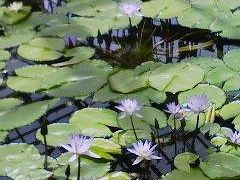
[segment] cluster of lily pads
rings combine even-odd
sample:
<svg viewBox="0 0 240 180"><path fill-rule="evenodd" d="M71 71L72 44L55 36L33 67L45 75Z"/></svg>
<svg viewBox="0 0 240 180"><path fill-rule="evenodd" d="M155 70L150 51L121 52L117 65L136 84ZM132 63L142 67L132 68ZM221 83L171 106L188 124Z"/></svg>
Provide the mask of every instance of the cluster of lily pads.
<svg viewBox="0 0 240 180"><path fill-rule="evenodd" d="M42 5L43 11L31 11L31 7L21 2L8 3L1 0L0 16L3 34L0 38L0 69L7 77L0 76L0 84L20 93L37 94L46 95L47 99L39 101L28 103L17 97L7 97L0 100L0 160L0 176L6 176L16 179L92 179L109 180L113 179L126 180L134 178L143 178L141 174L129 172L116 171L112 169L112 164L117 161L117 157L132 154L131 166L136 167L143 166L146 171L150 170L151 163L161 164L164 158L162 148L173 141L177 147L177 141L183 141L184 148L181 153L176 152L173 160L174 170L159 178L168 180L175 179L238 179L240 175L240 131L240 107L239 94L232 98L226 97L232 92L238 92L240 88L240 67L238 61L240 53L238 49L229 51L222 60L209 57L188 58L177 64L163 64L152 61L145 62L133 69L128 69L111 65L102 59L95 59L95 49L87 45L87 37L97 37L100 31L102 35L112 29L132 27L138 24L144 17L167 19L176 18L180 25L196 28L208 29L225 38L240 39L239 28L239 11L240 3L236 0L231 0L227 2L223 0L173 0L129 1L95 0L71 0L66 2L59 0L43 0ZM68 103L83 100L92 95L92 102L107 102L115 105L110 108L88 107L78 110L70 116L69 123L60 123L48 124L44 118L47 113L56 106L62 98L68 98ZM34 123L35 119L41 121L41 127L36 133L36 138L44 143L46 152L45 156L40 154L34 146L29 144L6 143L9 132L13 129ZM208 136L212 146L206 159L196 152L198 152L194 145L199 134ZM15 69L13 74L8 72L8 62L15 56L30 65ZM47 155L47 146L59 148L63 153L55 159ZM170 137L160 137L159 131L168 126L171 130ZM175 102L165 103L169 94L175 97ZM219 126L226 123L235 126L231 129ZM188 134L192 134L191 143L185 138ZM158 109L154 104L166 107ZM191 149L184 147L193 145Z"/></svg>

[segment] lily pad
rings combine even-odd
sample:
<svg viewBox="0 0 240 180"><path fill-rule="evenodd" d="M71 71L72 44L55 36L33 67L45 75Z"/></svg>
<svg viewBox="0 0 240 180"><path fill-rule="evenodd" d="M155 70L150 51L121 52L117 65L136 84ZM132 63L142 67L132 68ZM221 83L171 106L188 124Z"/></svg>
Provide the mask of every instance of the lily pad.
<svg viewBox="0 0 240 180"><path fill-rule="evenodd" d="M235 91L240 89L240 76L239 74L235 74L235 76L226 81L223 86L223 90L228 92L231 91Z"/></svg>
<svg viewBox="0 0 240 180"><path fill-rule="evenodd" d="M27 180L46 179L52 176L52 172L44 170L43 165L44 160L44 156L40 156L39 152L37 150L33 145L21 144L8 144L10 145L5 145L0 147L0 155L1 153L0 162L1 167L0 171L0 175L5 176L11 177L13 179L22 179ZM49 158L49 160L52 164L54 162L53 160Z"/></svg>
<svg viewBox="0 0 240 180"><path fill-rule="evenodd" d="M35 46L29 45L25 44L27 45L23 45L18 48L18 53L21 57L25 59L39 62L44 61L53 61L60 58L63 54L54 50L47 48Z"/></svg>
<svg viewBox="0 0 240 180"><path fill-rule="evenodd" d="M107 126L118 127L117 120L117 113L113 111L105 109L91 108L85 108L74 113L70 119L70 124L74 126L74 125L78 126L80 131L84 134L91 135L89 136L102 137L107 136L113 134Z"/></svg>
<svg viewBox="0 0 240 180"><path fill-rule="evenodd" d="M215 108L220 108L225 103L226 99L226 95L224 91L217 87L212 85L204 84L199 84L194 88L188 91L180 93L178 97L180 103L186 103L189 97L196 95L207 95L208 99L209 99L210 103L214 104L217 107Z"/></svg>
<svg viewBox="0 0 240 180"><path fill-rule="evenodd" d="M199 158L198 155L192 153L186 152L187 153L182 153L176 156L174 160L174 163L175 167L181 171L188 173L192 172L191 171L190 163L191 164L195 164L198 158Z"/></svg>
<svg viewBox="0 0 240 180"><path fill-rule="evenodd" d="M151 133L151 130L150 125L154 126L156 119L158 122L160 127L165 127L167 124L167 119L164 113L161 111L157 109L150 107L143 107L139 112L139 114L143 117L133 117L133 123L135 127L135 129L142 130ZM119 127L125 130L131 130L132 128L130 117L127 116L127 117L121 119L119 117L118 120Z"/></svg>
<svg viewBox="0 0 240 180"><path fill-rule="evenodd" d="M109 173L103 177L98 180L130 180L132 179L130 175L124 172L112 172L114 173Z"/></svg>
<svg viewBox="0 0 240 180"><path fill-rule="evenodd" d="M210 25L210 29L215 32L221 31L220 35L223 37L225 37L231 39L239 39L240 37L240 32L239 34L240 26L239 28L240 23L239 22L240 14L238 13L231 13L229 12L224 14L218 18Z"/></svg>
<svg viewBox="0 0 240 180"><path fill-rule="evenodd" d="M35 92L42 88L42 84L41 79L37 79L21 77L16 76L12 76L8 78L7 82L7 86L16 91L25 92Z"/></svg>
<svg viewBox="0 0 240 180"><path fill-rule="evenodd" d="M65 43L63 39L59 38L49 38L46 37L42 38L37 38L33 39L27 43L30 44L28 45L34 46L50 49L56 50L58 51L62 51L65 47Z"/></svg>
<svg viewBox="0 0 240 180"><path fill-rule="evenodd" d="M117 143L122 146L126 147L131 145L136 142L136 139L133 131L131 130L118 130L120 131L116 131L113 135L113 136L112 140L116 143ZM136 130L137 137L140 139L146 139L151 140L151 135L150 133L143 130Z"/></svg>
<svg viewBox="0 0 240 180"><path fill-rule="evenodd" d="M9 111L5 111L0 114L0 130L7 130L11 129L25 125L29 124L43 115L44 115L50 105L55 103L57 101L55 100L50 100L46 101L42 101L36 102L30 104L24 105L12 110L11 108Z"/></svg>
<svg viewBox="0 0 240 180"><path fill-rule="evenodd" d="M240 101L234 101L230 103L223 106L220 111L219 114L224 120L227 120L231 118L235 117L240 114Z"/></svg>
<svg viewBox="0 0 240 180"><path fill-rule="evenodd" d="M128 93L142 89L147 87L148 85L147 80L148 82L148 73L145 73L141 75L137 76L135 75L134 70L122 70L109 77L109 83L112 90L115 91L122 93Z"/></svg>
<svg viewBox="0 0 240 180"><path fill-rule="evenodd" d="M21 10L17 12L15 11L10 10L9 8L5 8L4 13L2 18L3 22L9 25L13 25L18 23L24 20L31 12L31 7L29 6L23 6Z"/></svg>
<svg viewBox="0 0 240 180"><path fill-rule="evenodd" d="M8 51L1 49L0 50L0 61L4 61L9 59L11 57L11 53Z"/></svg>
<svg viewBox="0 0 240 180"><path fill-rule="evenodd" d="M235 178L235 179L240 177L240 157L238 157L234 155L226 153L213 153L209 155L207 160L200 163L200 167L201 169L204 173L206 175L210 178L213 179L231 179Z"/></svg>
<svg viewBox="0 0 240 180"><path fill-rule="evenodd" d="M240 54L240 50L236 49L229 51L224 57L224 59L223 59L226 65L232 69L237 71L240 72L240 66L238 62L238 59Z"/></svg>
<svg viewBox="0 0 240 180"><path fill-rule="evenodd" d="M13 47L15 47L22 44L27 42L33 38L35 34L36 33L32 30L25 29L21 30L17 30L10 32L11 33L5 36L1 36L0 39L0 48L3 49Z"/></svg>
<svg viewBox="0 0 240 180"><path fill-rule="evenodd" d="M209 84L217 85L222 83L232 78L238 74L226 66L222 66L224 67L219 67L215 68L207 73L206 78L206 82L211 83Z"/></svg>
<svg viewBox="0 0 240 180"><path fill-rule="evenodd" d="M192 168L190 172L191 173L187 173L179 170L175 170L163 177L164 180L186 180L184 179L193 180L210 180L210 178L206 177L203 173L199 168Z"/></svg>
<svg viewBox="0 0 240 180"><path fill-rule="evenodd" d="M97 179L103 176L109 171L110 171L110 163L95 161L94 159L90 159L83 157L81 157L81 166L80 170L81 178L84 179L90 179L92 178ZM58 179L62 180L66 179L65 171L67 167L68 163L69 165L68 161L72 155L71 153L64 153L66 154L62 154L57 160L57 162L60 166L59 168L54 171L54 176ZM71 180L75 180L77 177L78 168L78 164L77 161L72 161L74 162L70 163L71 173L69 179Z"/></svg>
<svg viewBox="0 0 240 180"><path fill-rule="evenodd" d="M30 78L42 78L56 71L58 69L47 65L31 65L33 66L28 66L21 68L15 70L16 75L23 77Z"/></svg>
<svg viewBox="0 0 240 180"><path fill-rule="evenodd" d="M145 17L153 17L151 18L158 17L164 19L170 19L176 17L185 10L189 8L190 8L190 4L186 1L178 0L170 0L166 1L162 0L154 0L146 2L145 2L143 6L143 13Z"/></svg>
<svg viewBox="0 0 240 180"><path fill-rule="evenodd" d="M160 91L169 92L175 93L180 91L184 91L192 88L203 80L204 76L204 70L202 69L198 66L185 63L181 63L179 64L168 64L160 67L151 73L149 81L150 81L150 86Z"/></svg>
<svg viewBox="0 0 240 180"><path fill-rule="evenodd" d="M3 111L8 110L17 106L23 103L23 101L19 99L13 98L3 98L5 99L1 99L0 102L0 110Z"/></svg>

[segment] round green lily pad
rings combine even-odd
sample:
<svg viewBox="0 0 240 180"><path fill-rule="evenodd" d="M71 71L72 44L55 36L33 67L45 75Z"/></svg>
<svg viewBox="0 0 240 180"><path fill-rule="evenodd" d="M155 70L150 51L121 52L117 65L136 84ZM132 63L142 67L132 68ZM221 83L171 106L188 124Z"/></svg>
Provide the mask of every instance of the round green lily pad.
<svg viewBox="0 0 240 180"><path fill-rule="evenodd" d="M37 150L33 145L21 144L8 144L10 145L6 145L0 146L0 155L1 153L0 162L0 176L7 176L12 178L13 179L35 180L36 179L47 179L53 175L52 171L48 171L43 168L44 156L40 156L39 152ZM53 164L56 168L56 165L52 158L48 158L48 161L51 163L50 168Z"/></svg>
<svg viewBox="0 0 240 180"><path fill-rule="evenodd" d="M214 104L217 107L215 108L219 108L225 103L226 99L226 95L224 91L217 87L213 85L205 84L199 84L194 88L185 92L180 93L178 97L180 103L186 103L189 97L196 95L207 95L207 96L209 99L210 103Z"/></svg>
<svg viewBox="0 0 240 180"><path fill-rule="evenodd" d="M53 61L59 59L63 54L59 52L52 49L41 47L29 45L23 45L19 47L17 53L23 58L29 60L41 62L42 61Z"/></svg>
<svg viewBox="0 0 240 180"><path fill-rule="evenodd" d="M191 172L191 169L190 164L194 164L197 160L199 158L198 155L188 152L183 153L179 154L175 157L174 162L174 164L176 168L184 172L189 173Z"/></svg>
<svg viewBox="0 0 240 180"><path fill-rule="evenodd" d="M150 84L150 86L160 91L169 92L175 93L180 91L184 91L192 88L203 80L204 76L204 70L199 67L199 66L186 63L181 63L179 64L169 64L161 66L151 73L149 80Z"/></svg>

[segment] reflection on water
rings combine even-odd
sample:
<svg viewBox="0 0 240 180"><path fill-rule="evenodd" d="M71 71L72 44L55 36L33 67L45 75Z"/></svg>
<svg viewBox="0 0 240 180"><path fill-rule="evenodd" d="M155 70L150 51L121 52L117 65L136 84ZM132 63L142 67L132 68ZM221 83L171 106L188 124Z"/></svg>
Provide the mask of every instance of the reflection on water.
<svg viewBox="0 0 240 180"><path fill-rule="evenodd" d="M96 53L95 58L101 58L112 64L117 64L129 68L133 68L145 61L154 60L163 63L175 63L187 57L212 57L222 59L223 55L228 51L240 47L240 41L232 41L222 38L217 34L220 32L211 33L207 30L192 29L179 26L176 19L167 20L153 19L144 18L138 26L128 29L110 30L108 34L103 35L99 33L98 37L94 38L89 38L88 42L92 46L96 47ZM35 145L43 155L44 151L44 145L36 139L36 132L40 127L40 121L45 117L50 123L63 122L68 122L71 114L80 109L87 107L106 107L111 108L108 103L92 102L90 97L82 101L69 98L61 98L59 103L45 114L45 116L37 120L30 125L11 130L4 143L30 143ZM20 93L8 88L6 82L8 76L14 75L16 69L33 64L33 62L25 61L16 56L15 50L13 49L11 58L8 62L5 71L0 76L4 78L4 82L0 89L0 98L15 97L21 99L26 103L47 99L51 98L41 94ZM164 151L167 155L161 163L154 163L151 170L151 178L154 179L171 170L173 165L171 164L173 159L175 147L172 144L165 147ZM113 166L118 169L122 169L131 172L142 171L141 167L133 170L127 164L126 158L119 157L119 162ZM196 146L200 149L199 153L203 156L207 154L206 149L210 144L202 145L207 143L201 135ZM57 157L62 153L61 149L49 147L48 154L53 157ZM183 147L180 143L179 147Z"/></svg>
<svg viewBox="0 0 240 180"><path fill-rule="evenodd" d="M240 48L240 41L236 41L224 39L219 36L219 32L212 33L207 30L192 29L179 26L176 19L166 20L144 18L140 24L133 28L127 29L111 30L108 34L102 35L95 38L90 38L89 43L98 48L98 54L100 58L103 58L111 62L115 60L117 64L120 64L126 67L134 67L146 61L154 59L156 61L164 63L175 63L187 57L207 57L222 58L225 53L232 49ZM135 54L132 53L133 49Z"/></svg>

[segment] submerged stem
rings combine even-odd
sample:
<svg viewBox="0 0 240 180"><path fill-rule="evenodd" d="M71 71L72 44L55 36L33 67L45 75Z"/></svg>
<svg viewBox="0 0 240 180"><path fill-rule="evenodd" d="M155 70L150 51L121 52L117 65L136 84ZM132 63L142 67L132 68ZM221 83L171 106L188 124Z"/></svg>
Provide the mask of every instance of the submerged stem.
<svg viewBox="0 0 240 180"><path fill-rule="evenodd" d="M130 119L132 127L136 141L138 141L137 135L135 129L133 122L132 116L130 116Z"/></svg>
<svg viewBox="0 0 240 180"><path fill-rule="evenodd" d="M44 143L44 147L45 151L44 156L45 156L44 163L44 169L47 169L48 167L48 158L47 145L46 135L43 135Z"/></svg>
<svg viewBox="0 0 240 180"><path fill-rule="evenodd" d="M80 155L78 155L78 169L77 180L80 180L80 165L81 167Z"/></svg>

